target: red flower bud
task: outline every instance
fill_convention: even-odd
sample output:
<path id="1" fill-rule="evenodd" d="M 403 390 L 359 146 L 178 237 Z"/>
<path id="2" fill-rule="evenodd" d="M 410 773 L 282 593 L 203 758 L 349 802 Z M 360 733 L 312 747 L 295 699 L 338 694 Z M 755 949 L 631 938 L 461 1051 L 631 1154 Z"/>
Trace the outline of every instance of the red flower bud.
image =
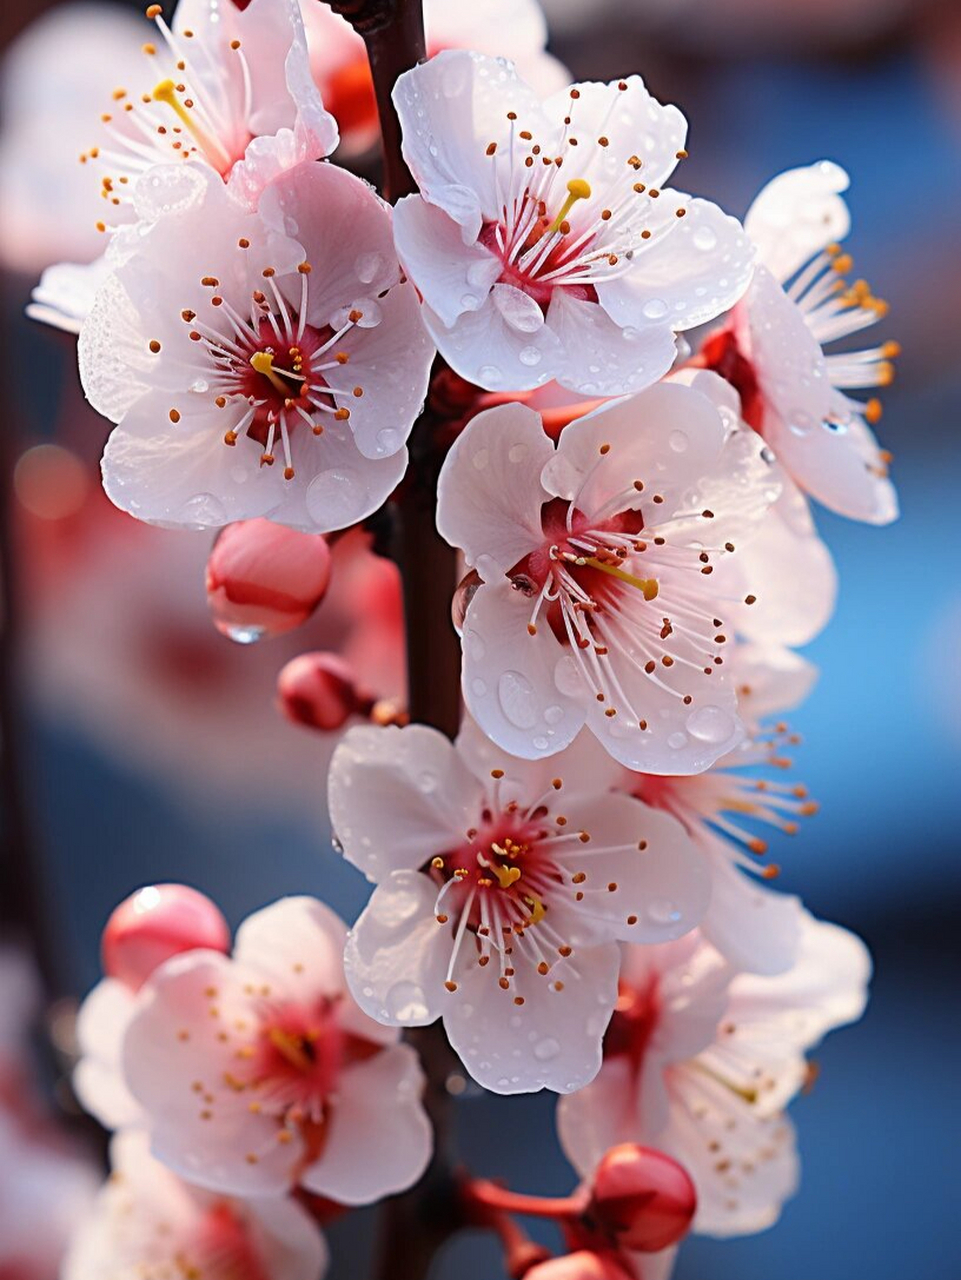
<path id="1" fill-rule="evenodd" d="M 623 1144 L 609 1149 L 594 1172 L 591 1199 L 587 1213 L 621 1248 L 645 1252 L 655 1252 L 678 1242 L 688 1231 L 696 1209 L 696 1189 L 686 1170 L 674 1160 L 659 1151 L 633 1144 Z"/>
<path id="2" fill-rule="evenodd" d="M 302 533 L 264 519 L 257 519 L 226 525 L 215 541 L 206 565 L 206 586 L 208 601 L 217 630 L 242 644 L 285 633 L 303 624 L 324 597 L 330 577 L 330 552 L 326 540 L 320 535 Z"/>
<path id="3" fill-rule="evenodd" d="M 291 722 L 328 732 L 341 728 L 352 714 L 368 715 L 373 705 L 373 696 L 358 688 L 353 671 L 348 663 L 336 655 L 324 652 L 311 652 L 299 656 L 287 663 L 278 676 L 278 693 L 281 709 Z"/>
<path id="4" fill-rule="evenodd" d="M 102 960 L 105 973 L 136 992 L 159 966 L 174 955 L 200 948 L 227 953 L 231 946 L 230 930 L 220 911 L 211 900 L 197 890 L 181 884 L 162 884 L 142 888 L 123 901 L 110 916 L 102 936 Z"/>

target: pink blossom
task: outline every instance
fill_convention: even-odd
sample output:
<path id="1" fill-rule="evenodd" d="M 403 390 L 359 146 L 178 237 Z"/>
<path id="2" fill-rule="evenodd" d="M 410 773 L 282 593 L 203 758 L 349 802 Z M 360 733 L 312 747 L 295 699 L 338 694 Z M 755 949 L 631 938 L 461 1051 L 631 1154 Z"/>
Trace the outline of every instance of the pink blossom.
<path id="1" fill-rule="evenodd" d="M 460 548 L 481 581 L 467 607 L 463 628 L 463 690 L 468 707 L 484 731 L 506 750 L 532 759 L 550 755 L 568 744 L 584 724 L 623 765 L 650 773 L 701 772 L 736 744 L 743 733 L 723 654 L 730 639 L 729 592 L 715 585 L 714 569 L 734 554 L 743 534 L 748 540 L 779 493 L 779 482 L 758 436 L 740 426 L 735 414 L 685 385 L 662 384 L 631 398 L 609 403 L 565 427 L 555 448 L 532 409 L 510 404 L 484 412 L 470 422 L 446 458 L 439 485 L 438 527 L 447 541 Z"/>
<path id="2" fill-rule="evenodd" d="M 282 711 L 292 723 L 326 732 L 333 732 L 343 727 L 352 715 L 366 715 L 373 709 L 374 698 L 360 687 L 352 667 L 336 653 L 310 652 L 299 655 L 286 664 L 278 676 L 278 702 Z"/>
<path id="3" fill-rule="evenodd" d="M 213 0 L 180 0 L 171 27 L 164 20 L 161 5 L 151 5 L 147 11 L 157 28 L 156 37 L 141 44 L 143 63 L 130 80 L 103 83 L 104 109 L 98 122 L 90 120 L 91 142 L 80 158 L 103 199 L 97 229 L 111 235 L 105 254 L 87 267 L 67 262 L 47 269 L 35 294 L 34 317 L 76 333 L 108 271 L 128 256 L 143 230 L 170 203 L 184 197 L 174 194 L 176 170 L 184 165 L 207 172 L 226 185 L 239 204 L 251 209 L 269 182 L 296 165 L 328 155 L 337 144 L 336 123 L 325 110 L 312 78 L 298 0 L 253 0 L 243 8 Z"/>
<path id="4" fill-rule="evenodd" d="M 693 1231 L 718 1236 L 752 1233 L 770 1226 L 796 1187 L 798 1173 L 793 1130 L 783 1110 L 809 1077 L 804 1054 L 830 1029 L 858 1019 L 864 1008 L 871 961 L 864 946 L 853 934 L 803 913 L 798 959 L 788 972 L 772 977 L 737 974 L 705 939 L 695 934 L 663 947 L 625 949 L 619 1003 L 606 1038 L 604 1065 L 593 1083 L 578 1094 L 562 1100 L 557 1117 L 565 1152 L 580 1171 L 589 1172 L 609 1147 L 628 1140 L 657 1147 L 680 1162 L 692 1176 L 699 1196 Z"/>
<path id="5" fill-rule="evenodd" d="M 509 64 L 479 53 L 445 52 L 398 78 L 393 97 L 402 122 L 404 154 L 422 192 L 398 203 L 395 225 L 399 254 L 425 300 L 425 321 L 442 355 L 460 375 L 490 390 L 524 391 L 552 380 L 587 395 L 612 395 L 641 390 L 669 371 L 676 357 L 675 334 L 718 316 L 740 298 L 750 279 L 753 250 L 740 225 L 711 203 L 662 188 L 683 152 L 687 124 L 677 108 L 656 103 L 637 76 L 608 84 L 580 83 L 543 101 Z"/>
<path id="6" fill-rule="evenodd" d="M 570 83 L 566 69 L 545 50 L 547 27 L 537 0 L 474 0 L 470 5 L 442 0 L 424 0 L 424 14 L 428 57 L 446 49 L 470 49 L 511 59 L 527 82 L 546 95 Z M 364 42 L 344 19 L 316 0 L 301 0 L 313 75 L 329 111 L 336 118 L 340 133 L 339 156 L 354 156 L 375 145 L 379 135 L 376 105 Z"/>
<path id="7" fill-rule="evenodd" d="M 118 424 L 105 449 L 103 471 L 106 492 L 119 507 L 150 522 L 204 529 L 260 516 L 313 533 L 345 527 L 377 510 L 405 473 L 407 437 L 425 394 L 432 349 L 422 327 L 413 288 L 401 280 L 392 245 L 389 210 L 365 183 L 330 165 L 307 164 L 271 184 L 255 212 L 243 212 L 221 184 L 186 166 L 176 172 L 179 205 L 156 221 L 141 245 L 104 284 L 80 336 L 80 365 L 85 391 L 96 409 Z"/>
<path id="8" fill-rule="evenodd" d="M 303 897 L 284 899 L 248 918 L 238 931 L 232 959 L 213 952 L 191 952 L 168 961 L 141 991 L 123 1041 L 123 1069 L 128 1087 L 145 1112 L 153 1154 L 176 1173 L 209 1190 L 246 1197 L 279 1194 L 297 1185 L 345 1204 L 367 1203 L 406 1188 L 419 1178 L 431 1153 L 431 1129 L 420 1103 L 422 1075 L 416 1053 L 398 1042 L 398 1033 L 369 1019 L 352 1001 L 345 987 L 342 956 L 346 927 L 322 902 Z"/>
<path id="9" fill-rule="evenodd" d="M 63 1280 L 136 1280 L 143 1275 L 201 1277 L 205 1280 L 320 1280 L 327 1268 L 327 1250 L 322 1235 L 306 1210 L 290 1198 L 228 1199 L 186 1184 L 150 1156 L 143 1133 L 127 1132 L 116 1136 L 111 1145 L 112 1172 L 86 1221 L 74 1235 L 62 1272 Z"/>
<path id="10" fill-rule="evenodd" d="M 378 887 L 348 938 L 345 965 L 351 989 L 364 1010 L 387 1025 L 422 1025 L 443 1017 L 448 1037 L 472 1076 L 495 1093 L 518 1093 L 544 1088 L 566 1093 L 591 1080 L 600 1065 L 600 1041 L 617 994 L 618 939 L 654 940 L 682 935 L 700 918 L 707 901 L 705 868 L 676 822 L 625 795 L 605 794 L 618 768 L 601 752 L 561 755 L 547 762 L 531 763 L 507 757 L 468 722 L 455 745 L 431 728 L 354 728 L 349 730 L 332 758 L 328 794 L 332 823 L 346 856 Z"/>
<path id="11" fill-rule="evenodd" d="M 797 485 L 831 510 L 869 523 L 886 524 L 898 516 L 896 492 L 888 477 L 889 456 L 880 450 L 870 427 L 881 415 L 881 402 L 873 398 L 864 403 L 847 392 L 889 385 L 899 344 L 887 342 L 862 351 L 829 354 L 821 348 L 874 325 L 888 310 L 862 279 L 848 285 L 844 278 L 854 264 L 836 243 L 847 234 L 851 219 L 841 194 L 848 186 L 848 176 L 838 165 L 824 161 L 779 175 L 758 195 L 746 219 L 745 228 L 757 246 L 759 262 L 751 287 L 725 327 L 706 342 L 698 361 L 723 374 L 739 389 L 745 420 L 762 434 Z"/>

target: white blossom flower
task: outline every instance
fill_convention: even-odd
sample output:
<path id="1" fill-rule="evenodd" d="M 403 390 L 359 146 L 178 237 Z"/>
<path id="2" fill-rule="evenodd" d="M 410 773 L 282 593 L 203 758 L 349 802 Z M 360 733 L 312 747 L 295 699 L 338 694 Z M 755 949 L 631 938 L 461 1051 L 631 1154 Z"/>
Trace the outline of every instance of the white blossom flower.
<path id="1" fill-rule="evenodd" d="M 727 377 L 740 391 L 745 420 L 763 435 L 798 486 L 831 510 L 869 523 L 886 524 L 898 516 L 897 496 L 888 476 L 889 455 L 880 449 L 870 428 L 881 416 L 881 403 L 875 397 L 863 403 L 846 392 L 888 385 L 899 346 L 889 341 L 865 350 L 827 354 L 821 347 L 874 325 L 888 310 L 862 279 L 848 285 L 844 278 L 853 263 L 837 242 L 847 234 L 851 219 L 840 193 L 848 187 L 848 176 L 836 163 L 826 161 L 782 174 L 761 191 L 750 210 L 744 226 L 757 247 L 759 262 L 750 289 L 723 329 L 708 340 L 697 360 Z"/>
<path id="2" fill-rule="evenodd" d="M 803 914 L 799 955 L 793 968 L 776 978 L 737 974 L 705 940 L 695 935 L 664 947 L 626 949 L 620 999 L 606 1039 L 604 1067 L 590 1087 L 561 1102 L 558 1126 L 566 1154 L 586 1174 L 609 1147 L 625 1140 L 658 1147 L 679 1161 L 693 1178 L 699 1195 L 694 1231 L 720 1237 L 761 1231 L 777 1220 L 782 1203 L 795 1191 L 798 1173 L 792 1125 L 782 1112 L 809 1077 L 804 1054 L 831 1029 L 861 1017 L 871 963 L 862 941 L 845 930 Z"/>
<path id="3" fill-rule="evenodd" d="M 331 822 L 346 856 L 378 886 L 349 936 L 344 965 L 354 997 L 371 1016 L 391 1025 L 422 1025 L 443 1017 L 449 1039 L 472 1076 L 493 1092 L 572 1091 L 593 1077 L 600 1065 L 600 1041 L 617 992 L 618 939 L 649 941 L 683 935 L 701 917 L 707 901 L 705 870 L 678 823 L 625 795 L 606 794 L 616 768 L 602 752 L 570 754 L 534 764 L 499 753 L 469 721 L 455 744 L 427 727 L 350 729 L 333 756 L 329 778 Z"/>
<path id="4" fill-rule="evenodd" d="M 237 1196 L 277 1195 L 297 1185 L 345 1204 L 367 1203 L 408 1187 L 421 1175 L 430 1155 L 432 1134 L 420 1101 L 422 1074 L 416 1053 L 398 1042 L 398 1033 L 367 1018 L 353 1002 L 345 986 L 342 956 L 346 927 L 322 902 L 307 898 L 287 898 L 250 916 L 238 931 L 232 960 L 215 952 L 193 951 L 169 960 L 144 985 L 124 1038 L 123 1069 L 129 1090 L 147 1114 L 153 1154 L 175 1172 L 200 1186 Z"/>
<path id="5" fill-rule="evenodd" d="M 451 4 L 449 0 L 426 0 L 423 6 L 428 57 L 446 49 L 469 49 L 506 58 L 514 62 L 523 78 L 545 97 L 571 82 L 566 68 L 544 50 L 548 35 L 544 16 L 536 0 L 475 0 L 470 4 Z M 359 154 L 375 144 L 379 136 L 376 102 L 364 42 L 345 19 L 317 0 L 301 0 L 313 75 L 329 111 L 336 118 L 340 134 L 339 156 Z"/>
<path id="6" fill-rule="evenodd" d="M 167 207 L 134 252 L 103 285 L 80 336 L 80 368 L 85 390 L 93 406 L 118 425 L 105 448 L 103 471 L 106 492 L 120 508 L 148 522 L 202 528 L 261 515 L 314 533 L 347 527 L 380 507 L 406 469 L 405 441 L 424 398 L 432 353 L 412 286 L 402 282 L 392 245 L 389 210 L 366 184 L 334 166 L 311 163 L 293 170 L 270 184 L 256 212 L 244 212 L 219 181 L 190 168 L 153 170 Z"/>
<path id="7" fill-rule="evenodd" d="M 402 123 L 404 154 L 422 193 L 399 202 L 394 219 L 398 250 L 425 301 L 425 320 L 442 355 L 459 374 L 486 389 L 519 391 L 553 380 L 585 394 L 614 395 L 646 388 L 669 370 L 676 357 L 675 334 L 720 315 L 742 295 L 751 276 L 753 249 L 738 223 L 711 203 L 662 188 L 683 152 L 687 124 L 677 108 L 656 103 L 637 76 L 609 84 L 581 83 L 542 101 L 508 63 L 476 53 L 449 50 L 399 77 L 393 96 Z"/>
<path id="8" fill-rule="evenodd" d="M 760 437 L 739 427 L 736 416 L 687 386 L 664 384 L 600 408 L 565 427 L 555 448 L 536 413 L 520 404 L 497 407 L 475 417 L 452 446 L 438 484 L 438 527 L 483 580 L 468 604 L 463 627 L 463 691 L 469 708 L 485 732 L 507 751 L 532 758 L 553 754 L 570 742 L 585 722 L 609 752 L 628 767 L 651 773 L 699 773 L 736 744 L 741 735 L 734 689 L 724 670 L 728 593 L 714 587 L 713 568 L 734 554 L 742 533 L 748 537 L 780 490 Z"/>
<path id="9" fill-rule="evenodd" d="M 184 1183 L 150 1156 L 143 1133 L 128 1132 L 117 1135 L 111 1143 L 112 1171 L 90 1213 L 73 1238 L 61 1274 L 63 1280 L 142 1280 L 146 1277 L 201 1277 L 205 1280 L 320 1280 L 328 1267 L 325 1240 L 307 1211 L 291 1198 L 227 1199 Z"/>
<path id="10" fill-rule="evenodd" d="M 154 170 L 173 164 L 200 167 L 224 182 L 240 203 L 252 208 L 266 185 L 286 169 L 327 155 L 337 146 L 337 130 L 313 82 L 298 0 L 253 0 L 243 8 L 216 0 L 180 0 L 171 27 L 164 21 L 161 4 L 150 4 L 146 14 L 157 26 L 157 38 L 141 45 L 145 63 L 126 84 L 103 84 L 106 109 L 90 126 L 94 141 L 79 157 L 99 185 L 103 212 L 96 226 L 103 234 L 112 228 L 108 252 L 88 268 L 68 262 L 46 270 L 37 291 L 34 317 L 76 332 L 106 268 L 127 257 L 138 234 L 127 224 L 148 221 L 156 209 L 158 193 L 143 190 L 161 182 Z"/>

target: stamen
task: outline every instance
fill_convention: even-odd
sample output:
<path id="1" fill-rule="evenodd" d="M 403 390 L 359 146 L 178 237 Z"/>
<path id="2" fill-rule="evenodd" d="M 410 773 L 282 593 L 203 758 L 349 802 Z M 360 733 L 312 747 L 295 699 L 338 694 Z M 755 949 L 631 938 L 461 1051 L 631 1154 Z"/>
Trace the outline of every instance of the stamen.
<path id="1" fill-rule="evenodd" d="M 590 198 L 592 191 L 589 183 L 582 179 L 572 179 L 567 184 L 568 195 L 564 202 L 558 215 L 547 229 L 550 234 L 561 230 L 561 225 L 566 219 L 572 207 L 578 200 Z"/>
<path id="2" fill-rule="evenodd" d="M 209 135 L 199 126 L 176 96 L 176 84 L 171 78 L 160 81 L 154 88 L 150 97 L 155 101 L 163 103 L 171 108 L 216 169 L 221 170 L 225 165 L 229 168 L 231 162 L 230 157 L 220 143 Z"/>

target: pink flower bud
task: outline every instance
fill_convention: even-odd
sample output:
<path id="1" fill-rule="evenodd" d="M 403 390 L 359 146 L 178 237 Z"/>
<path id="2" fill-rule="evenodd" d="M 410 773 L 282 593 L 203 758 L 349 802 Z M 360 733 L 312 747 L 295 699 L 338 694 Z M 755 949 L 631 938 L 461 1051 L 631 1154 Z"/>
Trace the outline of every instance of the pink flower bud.
<path id="1" fill-rule="evenodd" d="M 246 643 L 282 634 L 301 625 L 312 613 L 325 594 L 330 576 L 330 551 L 327 543 L 321 535 L 302 533 L 262 518 L 227 525 L 217 537 L 207 562 L 206 585 L 208 601 L 217 629 L 237 642 Z"/>
<path id="2" fill-rule="evenodd" d="M 200 948 L 227 953 L 231 946 L 230 928 L 215 904 L 198 890 L 179 884 L 162 884 L 142 888 L 123 901 L 110 916 L 102 936 L 102 960 L 105 973 L 136 992 L 159 966 L 174 955 Z"/>
<path id="3" fill-rule="evenodd" d="M 524 1280 L 633 1280 L 630 1271 L 620 1264 L 615 1255 L 606 1252 L 602 1254 L 583 1248 L 560 1258 L 553 1258 L 533 1267 L 525 1273 Z"/>
<path id="4" fill-rule="evenodd" d="M 328 732 L 341 728 L 352 714 L 368 715 L 374 702 L 370 694 L 358 688 L 351 665 L 336 655 L 324 652 L 313 652 L 300 655 L 287 663 L 278 676 L 278 692 L 281 709 L 292 722 Z"/>
<path id="5" fill-rule="evenodd" d="M 610 1149 L 598 1164 L 594 1174 L 591 1200 L 587 1213 L 622 1248 L 644 1252 L 655 1252 L 678 1242 L 688 1230 L 696 1209 L 696 1192 L 693 1182 L 683 1167 L 668 1156 L 656 1150 L 633 1144 L 621 1144 Z"/>

